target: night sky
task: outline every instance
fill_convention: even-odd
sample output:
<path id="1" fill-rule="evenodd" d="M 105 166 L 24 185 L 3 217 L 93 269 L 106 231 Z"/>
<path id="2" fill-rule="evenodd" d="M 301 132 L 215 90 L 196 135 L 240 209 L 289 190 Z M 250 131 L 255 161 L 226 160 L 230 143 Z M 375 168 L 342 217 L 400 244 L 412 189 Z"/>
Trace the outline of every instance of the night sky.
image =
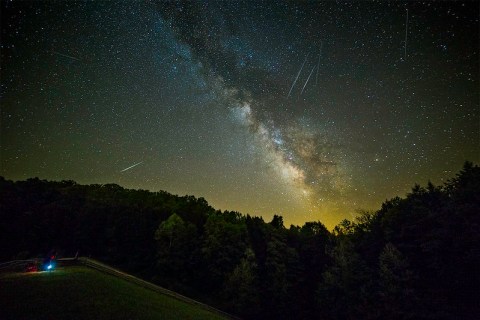
<path id="1" fill-rule="evenodd" d="M 18 181 L 33 177 L 51 180 L 74 180 L 81 184 L 116 183 L 124 187 L 203 197 L 216 209 L 237 211 L 270 219 L 275 214 L 283 215 L 286 225 L 320 220 L 330 228 L 343 219 L 351 219 L 361 210 L 378 209 L 383 201 L 395 196 L 404 196 L 416 182 L 424 185 L 430 180 L 437 185 L 456 175 L 466 159 L 478 163 L 480 159 L 479 62 L 479 6 L 478 2 L 285 2 L 276 1 L 114 2 L 19 2 L 2 0 L 1 23 L 1 176 Z"/>

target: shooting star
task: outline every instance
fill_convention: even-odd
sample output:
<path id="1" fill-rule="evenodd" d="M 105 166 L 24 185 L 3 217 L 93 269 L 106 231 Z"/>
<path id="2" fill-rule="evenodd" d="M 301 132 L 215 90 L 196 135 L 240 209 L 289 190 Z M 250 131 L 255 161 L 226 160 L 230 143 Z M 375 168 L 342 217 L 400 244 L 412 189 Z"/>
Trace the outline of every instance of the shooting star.
<path id="1" fill-rule="evenodd" d="M 324 41 L 320 40 L 321 42 L 320 51 L 318 59 L 317 67 L 316 76 L 316 86 L 318 83 L 318 76 L 320 61 L 322 53 L 323 43 L 323 42 Z"/>
<path id="2" fill-rule="evenodd" d="M 120 171 L 120 172 L 124 172 L 139 165 L 140 164 L 144 162 L 142 161 L 140 162 L 135 164 Z"/>
<path id="3" fill-rule="evenodd" d="M 293 83 L 287 96 L 287 98 L 290 97 L 292 91 L 301 73 L 306 62 L 308 58 L 308 55 L 307 55 L 297 75 Z"/>
<path id="4" fill-rule="evenodd" d="M 300 94 L 302 94 L 304 92 L 306 85 L 307 85 L 310 78 L 313 73 L 313 70 L 314 72 L 316 66 L 314 66 L 311 71 L 304 85 Z"/>
<path id="5" fill-rule="evenodd" d="M 80 61 L 82 60 L 78 58 L 76 58 L 76 57 L 61 53 L 59 52 L 53 51 L 51 52 L 57 55 L 65 57 L 73 60 Z"/>
<path id="6" fill-rule="evenodd" d="M 406 62 L 407 52 L 407 38 L 408 32 L 407 34 L 408 30 L 408 17 L 409 19 L 408 13 L 408 9 L 406 9 L 406 16 L 405 33 L 405 37 L 404 54 L 404 59 Z"/>

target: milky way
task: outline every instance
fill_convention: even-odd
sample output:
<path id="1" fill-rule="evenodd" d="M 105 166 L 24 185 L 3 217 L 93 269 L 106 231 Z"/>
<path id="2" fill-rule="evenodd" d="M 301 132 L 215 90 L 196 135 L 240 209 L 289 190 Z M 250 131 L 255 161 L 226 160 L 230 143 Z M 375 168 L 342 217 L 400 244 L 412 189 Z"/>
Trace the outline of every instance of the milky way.
<path id="1" fill-rule="evenodd" d="M 351 219 L 361 210 L 374 210 L 387 198 L 404 195 L 416 183 L 425 184 L 429 179 L 438 184 L 454 176 L 465 160 L 479 161 L 479 96 L 478 92 L 479 10 L 475 2 L 414 3 L 328 2 L 146 2 L 34 2 L 20 3 L 4 1 L 2 5 L 1 90 L 1 174 L 10 179 L 23 179 L 36 176 L 47 179 L 71 179 L 83 183 L 117 183 L 126 187 L 166 191 L 203 197 L 216 208 L 263 216 L 269 220 L 274 213 L 283 215 L 287 223 L 300 224 L 318 219 L 331 227 L 345 218 Z M 142 164 L 130 170 L 122 170 L 136 163 Z"/>

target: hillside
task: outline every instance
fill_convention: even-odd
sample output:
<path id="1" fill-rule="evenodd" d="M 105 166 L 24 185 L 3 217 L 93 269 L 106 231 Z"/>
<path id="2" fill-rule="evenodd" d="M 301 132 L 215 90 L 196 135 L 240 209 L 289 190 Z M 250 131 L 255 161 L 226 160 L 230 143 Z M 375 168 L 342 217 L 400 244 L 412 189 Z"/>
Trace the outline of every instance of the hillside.
<path id="1" fill-rule="evenodd" d="M 75 266 L 66 268 L 61 268 L 51 272 L 27 273 L 13 273 L 0 275 L 0 310 L 2 310 L 2 319 L 100 319 L 229 319 L 223 316 L 202 308 L 150 290 L 127 281 L 86 267 Z"/>

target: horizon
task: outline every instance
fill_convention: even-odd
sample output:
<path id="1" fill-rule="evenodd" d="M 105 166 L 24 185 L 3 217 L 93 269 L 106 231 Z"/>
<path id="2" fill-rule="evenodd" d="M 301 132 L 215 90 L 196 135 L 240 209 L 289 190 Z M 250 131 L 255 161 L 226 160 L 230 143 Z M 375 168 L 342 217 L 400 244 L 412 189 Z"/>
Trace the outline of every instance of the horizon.
<path id="1" fill-rule="evenodd" d="M 208 204 L 210 206 L 217 211 L 224 212 L 226 211 L 239 213 L 243 216 L 260 217 L 267 223 L 272 220 L 275 215 L 281 216 L 283 219 L 285 228 L 289 229 L 292 226 L 301 226 L 309 222 L 321 222 L 330 232 L 345 219 L 354 222 L 359 215 L 351 216 L 351 218 L 346 218 L 332 224 L 328 224 L 320 219 L 314 220 L 302 221 L 298 223 L 289 222 L 289 218 L 277 213 L 259 213 L 245 212 L 240 210 L 220 208 L 211 202 L 205 197 L 200 195 L 186 194 L 180 194 L 172 192 L 171 191 L 162 189 L 154 190 L 133 187 L 129 187 L 119 184 L 110 182 L 102 183 L 83 183 L 70 179 L 57 180 L 45 179 L 38 177 L 32 177 L 18 180 L 8 179 L 2 175 L 0 178 L 16 182 L 26 181 L 30 179 L 39 179 L 40 181 L 53 182 L 57 182 L 72 181 L 79 185 L 90 186 L 99 185 L 101 186 L 111 184 L 117 185 L 126 190 L 145 191 L 152 193 L 165 192 L 176 197 L 185 197 L 192 196 L 198 199 L 203 198 Z M 404 198 L 409 194 L 407 193 L 401 195 L 397 195 L 382 201 L 377 207 L 368 209 L 362 208 L 356 209 L 357 213 L 366 212 L 377 212 L 381 207 L 384 202 L 396 197 Z M 410 192 L 416 184 L 423 188 L 430 182 L 437 186 L 442 186 L 456 176 L 461 169 L 460 168 L 455 175 L 442 182 L 441 184 L 434 183 L 429 179 L 425 184 L 416 182 L 411 185 Z M 473 165 L 477 165 L 477 164 L 472 161 Z M 467 159 L 464 163 L 469 162 Z"/>

